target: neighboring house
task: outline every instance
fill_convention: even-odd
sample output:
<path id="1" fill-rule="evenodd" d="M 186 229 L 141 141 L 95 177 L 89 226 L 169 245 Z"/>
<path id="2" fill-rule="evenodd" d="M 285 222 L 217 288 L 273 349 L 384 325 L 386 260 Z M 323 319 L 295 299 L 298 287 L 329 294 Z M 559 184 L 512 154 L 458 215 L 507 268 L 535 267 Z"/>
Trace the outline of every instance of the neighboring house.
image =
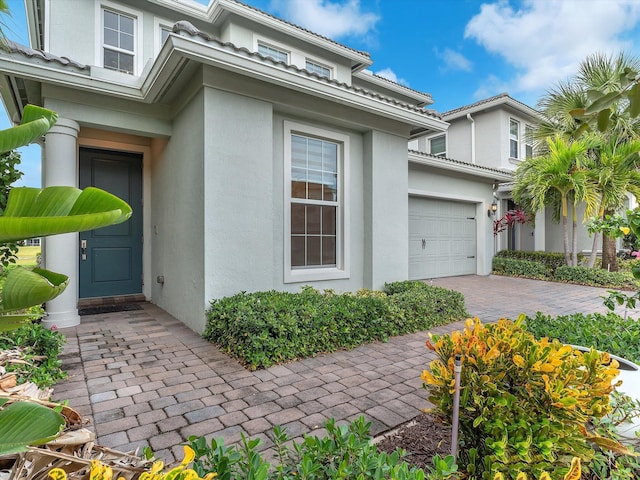
<path id="1" fill-rule="evenodd" d="M 536 110 L 514 99 L 506 93 L 498 95 L 458 108 L 442 113 L 442 118 L 450 124 L 447 131 L 422 136 L 410 142 L 410 147 L 439 156 L 447 157 L 477 165 L 513 172 L 523 160 L 534 156 L 534 146 L 530 135 L 535 126 L 538 114 Z M 495 246 L 496 250 L 508 249 L 521 250 L 563 251 L 562 226 L 554 221 L 550 212 L 541 212 L 536 215 L 535 224 L 516 225 L 498 236 Z M 512 179 L 497 186 L 495 193 L 498 205 L 496 218 L 517 207 L 511 197 Z M 579 227 L 579 250 L 584 251 L 591 250 L 592 239 L 584 227 Z M 583 216 L 583 208 L 578 208 L 578 217 L 581 222 Z"/>
<path id="2" fill-rule="evenodd" d="M 449 126 L 438 114 L 425 108 L 433 102 L 430 96 L 372 74 L 370 56 L 233 0 L 212 0 L 207 7 L 189 0 L 55 0 L 26 0 L 31 48 L 13 44 L 9 53 L 0 53 L 0 95 L 11 118 L 18 121 L 27 102 L 56 110 L 60 118 L 43 143 L 43 185 L 99 186 L 130 202 L 135 212 L 130 222 L 92 232 L 54 236 L 44 240 L 45 267 L 70 275 L 72 281 L 63 295 L 47 304 L 48 324 L 63 327 L 79 323 L 78 302 L 88 303 L 105 299 L 148 299 L 199 332 L 205 327 L 204 311 L 210 300 L 242 291 L 275 290 L 297 291 L 304 285 L 347 291 L 383 287 L 384 282 L 460 274 L 489 274 L 493 249 L 491 206 L 495 184 L 513 179 L 503 165 L 485 166 L 406 149 L 408 140 L 441 136 Z"/>

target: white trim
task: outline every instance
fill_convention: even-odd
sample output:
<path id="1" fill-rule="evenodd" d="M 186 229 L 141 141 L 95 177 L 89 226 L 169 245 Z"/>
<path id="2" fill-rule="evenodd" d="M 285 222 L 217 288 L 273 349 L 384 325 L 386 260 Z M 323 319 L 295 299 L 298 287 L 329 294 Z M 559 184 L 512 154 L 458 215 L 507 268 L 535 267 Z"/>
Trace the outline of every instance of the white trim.
<path id="1" fill-rule="evenodd" d="M 133 76 L 139 76 L 143 69 L 143 12 L 108 0 L 95 0 L 95 33 L 96 31 L 95 65 L 104 68 L 104 61 L 103 50 L 104 44 L 103 13 L 104 9 L 111 10 L 134 18 L 134 69 Z M 124 75 L 132 76 L 123 72 L 115 72 Z"/>
<path id="2" fill-rule="evenodd" d="M 44 21 L 43 29 L 44 27 L 43 42 L 44 44 L 42 48 L 46 52 L 51 52 L 50 37 L 50 15 L 51 17 L 50 8 L 50 0 L 45 0 L 43 7 L 44 10 L 42 14 Z"/>
<path id="3" fill-rule="evenodd" d="M 509 159 L 519 160 L 522 158 L 521 151 L 521 122 L 515 118 L 510 116 L 509 119 L 509 125 L 508 129 L 509 137 Z M 516 157 L 511 156 L 511 142 L 514 140 L 512 136 L 511 130 L 511 126 L 512 122 L 516 124 L 518 129 L 517 133 L 515 137 L 515 141 L 517 142 L 516 149 Z"/>
<path id="4" fill-rule="evenodd" d="M 284 127 L 284 269 L 284 283 L 302 282 L 337 279 L 345 279 L 350 277 L 350 210 L 349 193 L 350 177 L 350 137 L 344 134 L 305 124 L 284 120 Z M 327 140 L 338 144 L 338 204 L 336 226 L 336 266 L 301 269 L 291 269 L 291 138 L 292 134 Z"/>
<path id="5" fill-rule="evenodd" d="M 154 16 L 153 36 L 154 40 L 154 58 L 158 55 L 162 46 L 161 39 L 161 33 L 160 33 L 162 29 L 167 29 L 171 32 L 173 28 L 174 23 L 164 18 Z"/>

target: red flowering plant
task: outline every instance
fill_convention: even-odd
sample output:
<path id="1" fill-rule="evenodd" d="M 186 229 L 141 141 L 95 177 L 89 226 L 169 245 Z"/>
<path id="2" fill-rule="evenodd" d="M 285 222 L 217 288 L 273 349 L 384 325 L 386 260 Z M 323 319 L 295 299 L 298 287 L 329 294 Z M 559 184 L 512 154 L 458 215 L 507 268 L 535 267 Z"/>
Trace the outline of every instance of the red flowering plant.
<path id="1" fill-rule="evenodd" d="M 501 218 L 494 221 L 493 228 L 494 237 L 508 228 L 513 226 L 517 224 L 525 224 L 528 220 L 527 216 L 524 211 L 516 209 L 507 211 Z"/>

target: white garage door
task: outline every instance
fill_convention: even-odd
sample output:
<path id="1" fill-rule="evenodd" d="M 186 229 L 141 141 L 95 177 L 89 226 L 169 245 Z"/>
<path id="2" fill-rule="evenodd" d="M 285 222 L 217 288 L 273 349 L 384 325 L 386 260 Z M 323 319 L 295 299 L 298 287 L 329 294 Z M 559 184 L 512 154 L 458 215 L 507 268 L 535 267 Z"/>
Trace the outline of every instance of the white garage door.
<path id="1" fill-rule="evenodd" d="M 476 204 L 434 199 L 409 197 L 409 279 L 422 279 L 470 274 L 477 274 L 476 259 Z"/>

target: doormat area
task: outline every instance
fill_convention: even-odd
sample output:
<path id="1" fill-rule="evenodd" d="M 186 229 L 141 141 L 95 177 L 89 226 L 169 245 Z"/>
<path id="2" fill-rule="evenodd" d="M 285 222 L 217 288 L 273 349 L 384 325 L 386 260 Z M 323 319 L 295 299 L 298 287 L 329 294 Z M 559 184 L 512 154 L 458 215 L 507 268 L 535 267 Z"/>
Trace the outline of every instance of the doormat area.
<path id="1" fill-rule="evenodd" d="M 142 306 L 138 304 L 123 304 L 121 305 L 112 305 L 96 306 L 80 308 L 78 312 L 80 316 L 89 315 L 93 315 L 118 312 L 129 311 L 142 310 Z"/>

